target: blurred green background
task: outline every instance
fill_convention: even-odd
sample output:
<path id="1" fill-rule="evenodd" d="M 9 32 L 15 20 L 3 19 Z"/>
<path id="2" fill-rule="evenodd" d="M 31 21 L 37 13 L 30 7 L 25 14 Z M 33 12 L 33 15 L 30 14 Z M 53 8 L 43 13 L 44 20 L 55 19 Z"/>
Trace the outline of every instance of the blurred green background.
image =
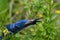
<path id="1" fill-rule="evenodd" d="M 14 35 L 8 35 L 6 36 L 4 35 L 3 40 L 60 40 L 60 0 L 0 0 L 0 36 L 2 36 L 2 31 L 7 28 L 6 27 L 5 25 L 8 24 L 10 24 L 15 22 L 19 20 L 26 19 L 31 19 L 43 17 L 43 18 L 42 22 L 38 23 L 35 25 L 33 25 L 29 27 L 22 30 L 16 34 Z M 5 34 L 7 33 L 3 33 Z"/>

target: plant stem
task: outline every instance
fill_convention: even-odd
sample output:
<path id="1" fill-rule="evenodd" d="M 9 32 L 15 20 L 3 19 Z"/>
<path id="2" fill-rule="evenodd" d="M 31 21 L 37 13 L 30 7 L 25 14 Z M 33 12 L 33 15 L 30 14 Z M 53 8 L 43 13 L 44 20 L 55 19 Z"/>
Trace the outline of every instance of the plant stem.
<path id="1" fill-rule="evenodd" d="M 14 0 L 11 0 L 9 7 L 9 13 L 10 23 L 12 23 L 12 18 L 11 20 L 12 15 L 12 11 L 14 2 Z"/>

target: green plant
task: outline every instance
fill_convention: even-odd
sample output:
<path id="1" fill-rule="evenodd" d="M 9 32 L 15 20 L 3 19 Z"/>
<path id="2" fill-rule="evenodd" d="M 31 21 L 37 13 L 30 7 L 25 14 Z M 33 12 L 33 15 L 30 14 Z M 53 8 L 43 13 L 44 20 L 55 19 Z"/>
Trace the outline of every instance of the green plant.
<path id="1" fill-rule="evenodd" d="M 58 26 L 57 27 L 57 22 L 56 22 L 58 18 L 58 16 L 55 12 L 55 8 L 57 4 L 58 6 L 58 3 L 54 3 L 54 1 L 52 0 L 8 0 L 10 2 L 6 2 L 8 1 L 6 0 L 0 0 L 0 6 L 1 4 L 0 11 L 0 30 L 1 28 L 0 32 L 1 33 L 1 31 L 2 31 L 7 28 L 6 27 L 5 25 L 8 23 L 12 23 L 16 21 L 22 19 L 26 19 L 24 18 L 29 19 L 31 19 L 40 17 L 44 17 L 43 18 L 42 22 L 39 22 L 35 25 L 31 26 L 28 28 L 22 30 L 16 34 L 14 35 L 10 35 L 4 36 L 4 38 L 2 39 L 7 40 L 59 40 L 59 37 L 56 35 L 59 35 L 58 32 L 60 30 Z M 3 34 L 0 34 L 1 35 Z"/>

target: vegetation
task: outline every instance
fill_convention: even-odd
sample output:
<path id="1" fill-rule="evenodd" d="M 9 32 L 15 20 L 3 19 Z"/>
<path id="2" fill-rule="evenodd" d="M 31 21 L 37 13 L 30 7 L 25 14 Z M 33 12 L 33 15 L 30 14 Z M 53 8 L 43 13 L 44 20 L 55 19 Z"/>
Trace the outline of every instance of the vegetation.
<path id="1" fill-rule="evenodd" d="M 59 18 L 60 10 L 59 5 L 60 7 L 60 2 L 58 1 L 57 3 L 56 0 L 0 0 L 0 35 L 3 39 L 4 40 L 60 40 L 59 36 L 60 38 L 60 33 L 59 35 L 60 31 L 60 27 L 59 29 L 60 24 L 59 27 L 57 21 Z M 6 28 L 5 24 L 6 26 L 6 24 L 10 24 L 15 22 L 19 20 L 25 19 L 29 19 L 40 18 L 40 17 L 44 17 L 43 18 L 42 22 L 39 22 L 35 25 L 33 25 L 29 27 L 22 30 L 21 31 L 14 35 L 6 35 L 8 36 L 4 35 L 4 37 L 2 33 Z M 5 31 L 4 34 L 7 34 Z"/>

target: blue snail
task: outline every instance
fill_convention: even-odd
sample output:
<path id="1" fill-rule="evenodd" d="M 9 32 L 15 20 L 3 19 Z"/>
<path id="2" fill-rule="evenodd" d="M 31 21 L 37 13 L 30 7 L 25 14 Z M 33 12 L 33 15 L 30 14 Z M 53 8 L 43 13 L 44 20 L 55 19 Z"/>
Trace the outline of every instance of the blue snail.
<path id="1" fill-rule="evenodd" d="M 15 34 L 24 28 L 29 26 L 32 25 L 36 24 L 36 22 L 41 22 L 37 20 L 41 19 L 42 18 L 38 18 L 33 20 L 28 20 L 24 19 L 11 24 L 7 24 L 6 26 L 7 30 L 13 33 L 14 34 Z"/>

